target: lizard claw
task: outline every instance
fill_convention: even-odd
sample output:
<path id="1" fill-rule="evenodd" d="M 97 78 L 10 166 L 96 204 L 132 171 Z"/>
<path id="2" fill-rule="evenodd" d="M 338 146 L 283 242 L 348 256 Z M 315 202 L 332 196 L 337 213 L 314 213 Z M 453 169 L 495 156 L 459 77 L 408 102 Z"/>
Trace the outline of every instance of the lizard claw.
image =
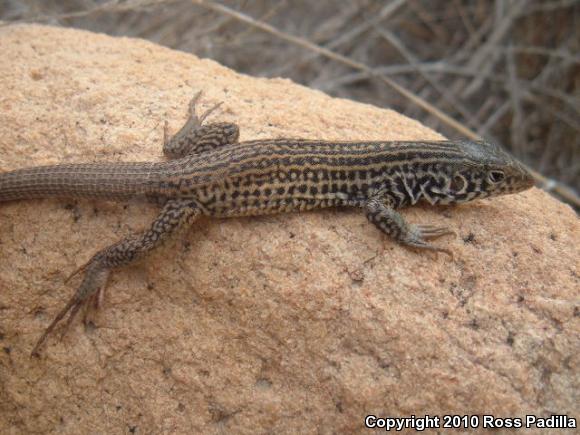
<path id="1" fill-rule="evenodd" d="M 68 284 L 70 280 L 78 274 L 85 271 L 87 267 L 91 262 L 91 260 L 79 267 L 74 271 L 64 280 L 64 285 Z"/>
<path id="2" fill-rule="evenodd" d="M 436 252 L 441 252 L 446 254 L 450 256 L 451 259 L 455 258 L 454 257 L 453 253 L 450 249 L 442 248 L 435 246 L 429 244 L 423 240 L 412 240 L 410 241 L 405 241 L 404 243 L 409 246 L 416 248 L 428 250 Z"/>
<path id="3" fill-rule="evenodd" d="M 163 144 L 165 147 L 168 143 L 170 139 L 169 138 L 169 124 L 167 120 L 164 121 L 163 134 Z"/>
<path id="4" fill-rule="evenodd" d="M 213 112 L 220 107 L 223 103 L 224 102 L 220 102 L 218 103 L 206 110 L 203 114 L 198 117 L 196 116 L 198 119 L 199 125 L 202 125 L 205 119 Z"/>
<path id="5" fill-rule="evenodd" d="M 195 114 L 195 108 L 203 93 L 203 91 L 199 90 L 193 97 L 190 101 L 188 108 L 188 115 L 191 117 L 197 116 Z"/>
<path id="6" fill-rule="evenodd" d="M 453 259 L 454 257 L 451 250 L 434 246 L 425 241 L 429 239 L 433 239 L 450 234 L 456 234 L 455 232 L 447 228 L 428 224 L 424 225 L 418 224 L 420 225 L 412 225 L 409 233 L 410 237 L 402 242 L 407 245 L 416 248 L 445 253 Z"/>
<path id="7" fill-rule="evenodd" d="M 432 239 L 440 237 L 446 235 L 456 235 L 456 233 L 448 228 L 439 226 L 426 224 L 427 225 L 415 225 L 415 230 L 419 233 L 420 237 L 427 239 Z"/>
<path id="8" fill-rule="evenodd" d="M 223 104 L 223 102 L 220 102 L 211 107 L 202 114 L 198 116 L 196 113 L 196 106 L 202 95 L 202 91 L 198 91 L 191 100 L 189 104 L 188 113 L 190 118 L 195 120 L 196 125 L 200 128 L 204 121 L 209 115 Z"/>

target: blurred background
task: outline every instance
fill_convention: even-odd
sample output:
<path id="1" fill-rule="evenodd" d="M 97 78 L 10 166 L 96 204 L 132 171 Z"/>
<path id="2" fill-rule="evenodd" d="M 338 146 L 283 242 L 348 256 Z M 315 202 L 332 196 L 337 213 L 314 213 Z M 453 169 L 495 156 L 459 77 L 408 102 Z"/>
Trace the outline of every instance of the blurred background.
<path id="1" fill-rule="evenodd" d="M 20 22 L 34 22 L 147 39 L 162 45 L 212 59 L 239 72 L 262 77 L 283 77 L 330 94 L 396 110 L 418 120 L 451 138 L 480 136 L 501 144 L 535 171 L 539 185 L 579 210 L 580 164 L 580 0 L 286 0 L 222 0 L 216 1 L 172 0 L 0 0 L 0 26 Z"/>

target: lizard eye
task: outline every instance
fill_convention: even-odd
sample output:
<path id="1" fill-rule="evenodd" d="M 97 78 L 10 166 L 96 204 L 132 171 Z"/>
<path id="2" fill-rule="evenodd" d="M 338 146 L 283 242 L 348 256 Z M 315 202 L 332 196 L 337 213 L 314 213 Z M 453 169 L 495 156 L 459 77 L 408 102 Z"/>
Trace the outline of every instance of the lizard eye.
<path id="1" fill-rule="evenodd" d="M 504 180 L 505 176 L 505 174 L 501 171 L 493 170 L 495 171 L 490 171 L 489 175 L 488 173 L 488 178 L 490 182 L 494 183 L 498 183 Z"/>

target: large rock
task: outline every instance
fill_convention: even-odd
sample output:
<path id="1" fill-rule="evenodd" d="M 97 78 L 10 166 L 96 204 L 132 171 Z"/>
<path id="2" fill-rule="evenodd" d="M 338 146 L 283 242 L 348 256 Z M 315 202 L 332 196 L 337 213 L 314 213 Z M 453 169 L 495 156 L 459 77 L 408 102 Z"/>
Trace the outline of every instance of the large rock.
<path id="1" fill-rule="evenodd" d="M 490 414 L 506 417 L 559 414 L 578 418 L 580 334 L 579 283 L 579 223 L 573 211 L 536 188 L 521 194 L 449 208 L 414 208 L 404 212 L 410 221 L 450 225 L 459 235 L 436 242 L 453 250 L 456 258 L 405 249 L 379 233 L 359 211 L 327 211 L 230 220 L 204 220 L 136 266 L 114 273 L 96 328 L 85 331 L 78 320 L 61 342 L 52 337 L 39 360 L 28 357 L 35 341 L 74 291 L 75 282 L 65 286 L 64 278 L 100 248 L 146 226 L 156 214 L 155 206 L 133 202 L 121 204 L 88 201 L 50 200 L 0 204 L 0 391 L 0 432 L 117 433 L 221 432 L 262 433 L 332 433 L 362 431 L 366 414 L 385 416 Z M 38 26 L 12 26 L 0 28 L 0 170 L 64 162 L 160 160 L 164 119 L 174 132 L 184 122 L 188 101 L 197 90 L 204 90 L 203 107 L 225 101 L 212 118 L 240 123 L 242 140 L 286 136 L 326 139 L 437 139 L 438 134 L 392 111 L 330 97 L 286 81 L 246 77 L 212 62 L 137 40 Z"/>

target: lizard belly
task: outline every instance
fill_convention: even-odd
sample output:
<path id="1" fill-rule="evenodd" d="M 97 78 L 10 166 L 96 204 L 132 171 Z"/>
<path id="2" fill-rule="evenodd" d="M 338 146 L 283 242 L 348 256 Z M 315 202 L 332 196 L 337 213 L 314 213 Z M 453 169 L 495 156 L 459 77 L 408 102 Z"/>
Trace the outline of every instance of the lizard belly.
<path id="1" fill-rule="evenodd" d="M 254 216 L 279 213 L 314 210 L 312 209 L 331 207 L 341 205 L 341 200 L 337 199 L 319 198 L 293 197 L 291 198 L 273 198 L 265 200 L 255 199 L 243 199 L 231 202 L 217 203 L 212 205 L 206 206 L 206 209 L 211 216 L 221 217 Z"/>

